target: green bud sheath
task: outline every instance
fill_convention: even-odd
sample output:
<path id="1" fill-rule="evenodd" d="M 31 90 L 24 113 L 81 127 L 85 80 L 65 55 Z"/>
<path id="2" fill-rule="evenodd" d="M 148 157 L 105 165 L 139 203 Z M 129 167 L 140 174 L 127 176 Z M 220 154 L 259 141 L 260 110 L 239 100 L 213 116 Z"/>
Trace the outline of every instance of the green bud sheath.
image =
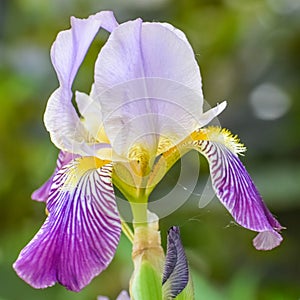
<path id="1" fill-rule="evenodd" d="M 152 299 L 162 300 L 162 292 L 161 277 L 160 275 L 147 260 L 142 259 L 142 261 L 139 265 L 139 269 L 135 271 L 134 276 L 131 282 L 131 298 L 135 300 L 154 300 Z"/>

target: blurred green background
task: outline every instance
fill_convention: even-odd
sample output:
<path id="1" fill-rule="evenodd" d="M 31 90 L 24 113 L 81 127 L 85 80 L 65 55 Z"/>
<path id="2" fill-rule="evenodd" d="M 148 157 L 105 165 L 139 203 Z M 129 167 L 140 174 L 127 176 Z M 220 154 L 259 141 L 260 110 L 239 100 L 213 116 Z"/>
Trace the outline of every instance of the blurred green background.
<path id="1" fill-rule="evenodd" d="M 283 231 L 284 243 L 272 252 L 259 252 L 253 248 L 251 242 L 255 234 L 236 225 L 228 213 L 216 199 L 203 208 L 198 208 L 202 183 L 207 181 L 208 172 L 207 163 L 201 164 L 199 183 L 189 200 L 178 210 L 161 221 L 161 227 L 164 245 L 167 229 L 172 225 L 180 225 L 183 240 L 194 276 L 196 299 L 220 300 L 285 299 L 300 299 L 300 237 L 299 233 L 300 223 L 300 163 L 299 159 L 300 145 L 300 2 L 296 0 L 251 0 L 247 1 L 231 0 L 77 0 L 0 0 L 0 102 L 1 106 L 0 129 L 0 300 L 77 299 L 95 299 L 100 294 L 115 298 L 122 289 L 127 289 L 132 267 L 129 263 L 131 246 L 123 236 L 116 257 L 107 270 L 80 293 L 70 292 L 59 286 L 43 290 L 34 290 L 17 277 L 11 266 L 23 246 L 30 240 L 44 220 L 44 205 L 31 201 L 30 196 L 33 190 L 43 183 L 53 171 L 58 151 L 51 143 L 42 121 L 43 114 L 48 97 L 57 86 L 57 80 L 49 59 L 49 49 L 58 32 L 69 27 L 69 16 L 85 17 L 100 10 L 113 9 L 119 22 L 140 17 L 149 21 L 163 21 L 171 23 L 185 32 L 192 45 L 201 68 L 206 100 L 212 106 L 226 98 L 229 105 L 219 119 L 222 125 L 237 133 L 249 149 L 243 160 L 270 209 L 287 229 Z M 73 88 L 88 92 L 92 81 L 92 67 L 97 53 L 108 35 L 101 33 L 92 47 Z M 176 180 L 177 165 L 160 186 L 161 192 L 167 191 Z"/>

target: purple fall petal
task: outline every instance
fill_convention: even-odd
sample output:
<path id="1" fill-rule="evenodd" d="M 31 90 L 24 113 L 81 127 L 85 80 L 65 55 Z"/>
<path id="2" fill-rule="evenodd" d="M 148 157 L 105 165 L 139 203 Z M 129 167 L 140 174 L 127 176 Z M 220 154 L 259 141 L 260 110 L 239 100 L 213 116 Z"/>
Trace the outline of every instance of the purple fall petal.
<path id="1" fill-rule="evenodd" d="M 97 275 L 108 266 L 114 255 L 119 239 L 121 228 L 120 221 L 115 200 L 113 187 L 111 181 L 111 165 L 106 165 L 98 169 L 86 169 L 80 173 L 79 164 L 81 160 L 77 159 L 62 168 L 54 177 L 53 182 L 47 204 L 49 215 L 40 230 L 28 245 L 23 249 L 14 265 L 15 270 L 24 281 L 36 288 L 44 288 L 53 285 L 57 282 L 74 291 L 79 291 L 85 286 Z"/>
<path id="2" fill-rule="evenodd" d="M 50 190 L 53 180 L 54 174 L 57 172 L 55 171 L 47 181 L 39 188 L 32 193 L 31 198 L 36 201 L 42 202 L 46 202 L 47 201 Z"/>
<path id="3" fill-rule="evenodd" d="M 57 158 L 56 167 L 53 173 L 49 179 L 38 189 L 32 193 L 32 199 L 38 201 L 42 202 L 46 202 L 48 198 L 53 179 L 55 175 L 61 168 L 62 167 L 67 164 L 73 159 L 77 157 L 78 156 L 64 151 L 60 151 Z"/>
<path id="4" fill-rule="evenodd" d="M 266 207 L 250 176 L 236 154 L 232 153 L 224 144 L 200 140 L 197 145 L 200 152 L 208 159 L 213 186 L 219 199 L 232 215 L 238 224 L 244 227 L 254 231 L 260 232 L 253 242 L 255 247 L 259 250 L 269 250 L 279 245 L 283 239 L 278 232 L 283 228 Z"/>
<path id="5" fill-rule="evenodd" d="M 163 286 L 168 281 L 167 288 L 167 299 L 174 299 L 177 295 L 181 293 L 186 286 L 189 280 L 189 272 L 187 260 L 185 254 L 184 249 L 181 242 L 180 235 L 179 227 L 174 226 L 169 229 L 168 233 L 167 246 L 166 260 L 163 274 L 163 278 L 162 282 Z"/>

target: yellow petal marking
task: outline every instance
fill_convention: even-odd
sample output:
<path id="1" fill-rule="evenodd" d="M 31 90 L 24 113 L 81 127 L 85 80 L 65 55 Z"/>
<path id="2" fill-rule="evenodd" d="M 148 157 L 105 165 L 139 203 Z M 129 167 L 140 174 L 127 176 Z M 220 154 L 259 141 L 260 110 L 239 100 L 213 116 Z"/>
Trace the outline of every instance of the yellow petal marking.
<path id="1" fill-rule="evenodd" d="M 65 182 L 65 183 L 62 188 L 62 190 L 69 191 L 71 191 L 76 188 L 77 185 L 80 179 L 87 171 L 96 169 L 100 168 L 106 164 L 107 164 L 111 161 L 103 160 L 101 160 L 95 157 L 81 157 L 72 162 L 69 166 L 69 168 Z"/>
<path id="2" fill-rule="evenodd" d="M 110 144 L 110 142 L 105 132 L 104 126 L 101 126 L 101 127 L 97 133 L 97 138 L 99 142 L 106 143 Z"/>
<path id="3" fill-rule="evenodd" d="M 150 154 L 148 150 L 141 145 L 137 144 L 132 147 L 129 151 L 128 157 L 130 165 L 135 174 L 139 176 L 139 177 L 143 177 L 149 173 L 150 169 Z"/>
<path id="4" fill-rule="evenodd" d="M 159 142 L 156 155 L 157 155 L 161 154 L 165 152 L 169 149 L 175 146 L 175 145 L 171 140 L 170 138 L 160 136 L 162 137 L 159 138 Z"/>
<path id="5" fill-rule="evenodd" d="M 212 126 L 205 128 L 201 128 L 196 130 L 187 137 L 177 145 L 168 149 L 167 151 L 163 152 L 159 160 L 155 164 L 153 169 L 150 174 L 147 184 L 146 195 L 147 193 L 148 197 L 155 187 L 176 162 L 179 159 L 185 154 L 191 150 L 197 148 L 198 142 L 205 140 L 213 142 L 220 143 L 224 145 L 234 153 L 242 155 L 246 151 L 246 147 L 242 144 L 237 136 L 232 134 L 228 129 Z"/>
<path id="6" fill-rule="evenodd" d="M 228 129 L 214 126 L 209 126 L 209 127 L 196 130 L 189 136 L 191 137 L 193 141 L 206 140 L 223 144 L 224 145 L 232 152 L 236 154 L 243 155 L 243 154 L 247 149 L 244 145 L 244 144 L 240 142 L 240 140 L 237 135 L 232 134 Z"/>

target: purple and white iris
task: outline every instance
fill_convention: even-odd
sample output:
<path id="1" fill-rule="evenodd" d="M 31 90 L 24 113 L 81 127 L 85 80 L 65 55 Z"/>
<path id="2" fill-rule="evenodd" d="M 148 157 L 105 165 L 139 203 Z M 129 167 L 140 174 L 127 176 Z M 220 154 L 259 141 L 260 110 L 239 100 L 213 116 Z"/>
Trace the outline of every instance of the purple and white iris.
<path id="1" fill-rule="evenodd" d="M 85 19 L 71 18 L 71 29 L 59 33 L 51 49 L 51 59 L 59 81 L 59 88 L 55 90 L 49 99 L 44 118 L 44 122 L 53 142 L 61 151 L 59 155 L 55 172 L 45 184 L 32 195 L 35 200 L 46 202 L 48 214 L 46 221 L 33 239 L 21 252 L 14 266 L 19 276 L 35 288 L 44 288 L 59 283 L 74 291 L 79 291 L 109 265 L 116 251 L 121 231 L 121 224 L 112 183 L 112 176 L 115 164 L 129 163 L 137 174 L 146 175 L 155 167 L 157 156 L 168 153 L 172 147 L 195 149 L 204 155 L 209 161 L 213 185 L 218 197 L 239 224 L 258 233 L 253 245 L 258 249 L 271 249 L 279 245 L 283 238 L 278 233 L 282 228 L 265 206 L 250 177 L 237 156 L 244 149 L 229 132 L 214 127 L 202 128 L 227 107 L 225 102 L 203 113 L 203 98 L 200 72 L 192 49 L 183 32 L 166 23 L 148 23 L 139 19 L 118 24 L 111 12 L 104 11 Z M 76 91 L 75 97 L 80 117 L 72 104 L 72 83 L 92 41 L 101 27 L 111 34 L 99 54 L 95 65 L 94 82 L 89 96 Z"/>

